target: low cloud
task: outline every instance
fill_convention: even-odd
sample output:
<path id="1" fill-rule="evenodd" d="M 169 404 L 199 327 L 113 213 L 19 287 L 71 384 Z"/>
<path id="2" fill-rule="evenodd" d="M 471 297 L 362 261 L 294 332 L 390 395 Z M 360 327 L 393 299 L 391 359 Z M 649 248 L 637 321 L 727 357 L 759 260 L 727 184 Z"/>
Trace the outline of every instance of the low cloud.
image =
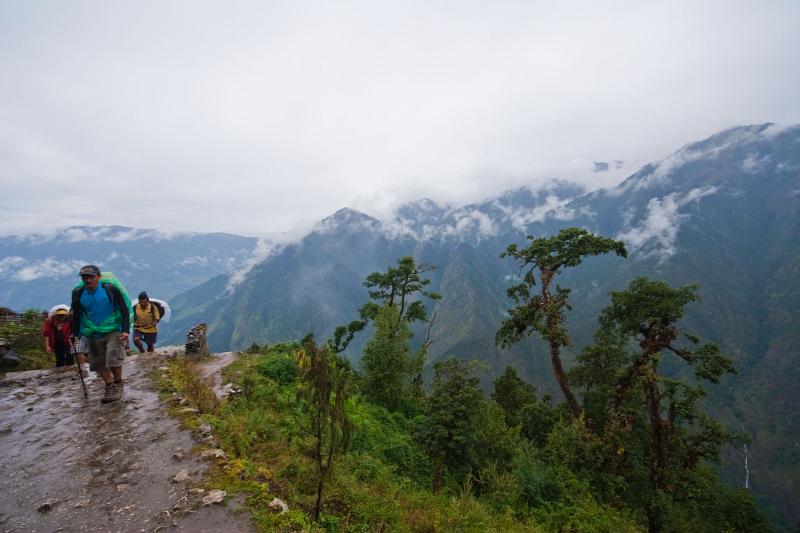
<path id="1" fill-rule="evenodd" d="M 205 256 L 191 256 L 181 260 L 180 263 L 181 266 L 206 266 L 209 262 L 209 258 Z"/>
<path id="2" fill-rule="evenodd" d="M 735 124 L 769 120 L 798 120 L 797 2 L 751 3 L 712 2 L 701 9 L 678 9 L 666 2 L 641 10 L 586 1 L 544 7 L 538 3 L 391 3 L 359 2 L 310 10 L 298 4 L 246 1 L 227 5 L 222 18 L 218 3 L 126 2 L 52 2 L 45 10 L 36 2 L 0 2 L 0 47 L 15 52 L 0 57 L 5 83 L 0 85 L 0 203 L 6 235 L 52 227 L 121 223 L 135 218 L 153 226 L 271 236 L 301 226 L 305 232 L 323 215 L 345 205 L 382 214 L 415 197 L 428 196 L 444 202 L 467 203 L 521 185 L 567 176 L 595 189 L 618 184 L 614 159 L 643 162 L 659 157 L 679 144 Z M 137 238 L 135 234 L 116 234 L 117 240 Z M 76 231 L 75 240 L 93 237 Z"/>
<path id="3" fill-rule="evenodd" d="M 415 227 L 414 220 L 399 217 L 382 223 L 381 228 L 389 238 L 409 237 L 415 240 L 422 242 L 440 239 L 453 239 L 464 240 L 470 238 L 481 239 L 497 235 L 498 231 L 498 225 L 489 215 L 473 207 L 467 207 L 454 210 L 445 210 L 434 223 Z"/>
<path id="4" fill-rule="evenodd" d="M 439 239 L 474 239 L 479 240 L 497 235 L 503 231 L 513 230 L 526 232 L 531 224 L 550 218 L 563 221 L 571 220 L 579 216 L 594 217 L 594 213 L 588 207 L 572 208 L 567 205 L 584 190 L 576 185 L 557 182 L 555 186 L 568 189 L 567 185 L 573 185 L 571 195 L 562 197 L 554 191 L 554 184 L 511 190 L 478 204 L 472 204 L 462 207 L 441 206 L 431 201 L 426 200 L 403 206 L 394 212 L 394 217 L 382 222 L 382 228 L 389 238 L 409 237 L 421 242 Z M 531 201 L 539 203 L 532 206 Z"/>
<path id="5" fill-rule="evenodd" d="M 170 231 L 148 228 L 133 228 L 118 226 L 95 226 L 89 227 L 73 226 L 67 228 L 46 230 L 33 233 L 14 235 L 15 241 L 35 245 L 45 244 L 51 242 L 64 242 L 73 243 L 94 241 L 107 242 L 127 242 L 146 239 L 156 241 L 169 240 L 181 236 L 197 234 L 195 232 L 177 231 Z"/>
<path id="6" fill-rule="evenodd" d="M 570 199 L 562 199 L 555 195 L 548 195 L 543 203 L 531 209 L 527 208 L 514 209 L 504 206 L 498 202 L 495 202 L 496 207 L 503 211 L 508 221 L 517 229 L 524 230 L 529 224 L 542 221 L 546 218 L 548 213 L 567 203 Z"/>
<path id="7" fill-rule="evenodd" d="M 565 205 L 561 205 L 546 214 L 549 217 L 551 217 L 556 220 L 565 221 L 572 220 L 579 216 L 586 216 L 592 218 L 596 215 L 587 205 L 577 209 L 568 207 Z"/>
<path id="8" fill-rule="evenodd" d="M 244 262 L 237 265 L 230 265 L 229 278 L 226 290 L 230 294 L 245 278 L 248 273 L 258 264 L 262 262 L 282 248 L 281 246 L 269 241 L 259 238 L 254 249 L 249 257 Z"/>
<path id="9" fill-rule="evenodd" d="M 108 226 L 100 226 L 96 227 L 72 227 L 67 229 L 61 234 L 56 233 L 51 235 L 50 239 L 59 238 L 72 243 L 88 241 L 127 242 L 146 239 L 153 240 L 164 240 L 173 238 L 180 235 L 191 234 L 188 232 L 168 232 L 160 230 L 143 228 L 135 228 Z"/>
<path id="10" fill-rule="evenodd" d="M 80 260 L 59 260 L 53 257 L 49 257 L 45 259 L 29 262 L 20 257 L 6 257 L 0 261 L 0 276 L 16 281 L 26 282 L 46 277 L 59 278 L 70 276 L 74 276 L 79 269 L 86 263 Z"/>
<path id="11" fill-rule="evenodd" d="M 768 127 L 764 129 L 761 133 L 762 136 L 768 139 L 771 139 L 780 135 L 786 132 L 798 129 L 800 126 L 796 124 L 788 123 L 771 123 Z"/>
<path id="12" fill-rule="evenodd" d="M 651 198 L 648 203 L 646 215 L 639 224 L 618 235 L 617 238 L 625 241 L 630 251 L 638 253 L 643 257 L 657 257 L 661 263 L 676 253 L 676 243 L 679 229 L 682 222 L 688 218 L 688 214 L 679 212 L 681 208 L 697 201 L 706 196 L 717 191 L 716 187 L 697 188 L 684 195 L 674 193 L 658 198 Z"/>
<path id="13" fill-rule="evenodd" d="M 526 231 L 529 225 L 536 222 L 542 222 L 550 218 L 562 221 L 572 220 L 578 216 L 582 215 L 591 217 L 595 214 L 586 206 L 576 209 L 567 206 L 574 198 L 561 198 L 556 195 L 548 195 L 543 203 L 531 209 L 527 208 L 511 209 L 498 203 L 494 204 L 504 212 L 506 220 L 516 229 L 522 231 Z"/>
<path id="14" fill-rule="evenodd" d="M 438 233 L 443 237 L 455 237 L 462 238 L 469 234 L 474 236 L 479 239 L 497 235 L 497 227 L 494 221 L 486 214 L 475 209 L 463 212 L 455 213 L 455 220 L 453 224 L 448 224 L 439 229 Z"/>
<path id="15" fill-rule="evenodd" d="M 742 163 L 742 170 L 747 173 L 752 174 L 758 173 L 767 167 L 770 162 L 770 158 L 768 155 L 763 157 L 758 154 L 750 154 Z"/>
<path id="16" fill-rule="evenodd" d="M 26 261 L 23 257 L 16 256 L 3 257 L 5 258 L 0 259 L 0 276 L 5 277 L 12 277 L 8 274 L 15 272 L 20 266 L 24 265 Z"/>
<path id="17" fill-rule="evenodd" d="M 700 143 L 694 143 L 683 147 L 660 161 L 650 165 L 649 172 L 644 172 L 638 179 L 632 180 L 607 193 L 612 196 L 618 195 L 633 187 L 634 190 L 641 190 L 668 183 L 671 175 L 686 164 L 703 159 L 716 159 L 719 155 L 733 146 L 747 144 L 767 138 L 765 132 L 771 129 L 760 126 L 752 126 L 722 132 Z M 744 163 L 744 170 L 749 172 L 755 171 L 757 165 L 764 163 L 755 156 L 750 156 Z"/>

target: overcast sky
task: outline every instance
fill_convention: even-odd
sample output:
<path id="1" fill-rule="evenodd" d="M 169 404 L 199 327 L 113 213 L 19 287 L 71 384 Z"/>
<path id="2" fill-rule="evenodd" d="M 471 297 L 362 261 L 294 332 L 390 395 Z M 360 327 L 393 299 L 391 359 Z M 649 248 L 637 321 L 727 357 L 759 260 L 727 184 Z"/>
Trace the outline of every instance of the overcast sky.
<path id="1" fill-rule="evenodd" d="M 20 233 L 78 224 L 116 224 L 172 230 L 225 231 L 249 235 L 294 234 L 345 205 L 381 217 L 399 204 L 422 197 L 458 204 L 478 200 L 517 186 L 565 177 L 595 187 L 613 185 L 636 167 L 722 129 L 740 124 L 800 121 L 800 1 L 523 2 L 267 2 L 0 0 L 0 234 Z M 594 174 L 593 161 L 625 160 L 623 169 Z"/>

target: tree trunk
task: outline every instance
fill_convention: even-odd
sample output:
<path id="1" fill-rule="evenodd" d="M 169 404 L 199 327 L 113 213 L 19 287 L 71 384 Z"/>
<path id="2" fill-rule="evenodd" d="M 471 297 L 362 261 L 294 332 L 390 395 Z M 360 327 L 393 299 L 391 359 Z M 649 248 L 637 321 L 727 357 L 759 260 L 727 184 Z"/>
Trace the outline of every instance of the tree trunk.
<path id="1" fill-rule="evenodd" d="M 321 475 L 318 483 L 317 494 L 315 508 L 314 520 L 317 522 L 319 521 L 324 484 L 324 479 Z"/>
<path id="2" fill-rule="evenodd" d="M 648 533 L 659 533 L 662 531 L 658 514 L 653 508 L 652 502 L 649 502 L 647 506 L 646 512 L 648 520 Z"/>
<path id="3" fill-rule="evenodd" d="M 655 508 L 653 500 L 657 497 L 661 484 L 662 471 L 664 466 L 664 456 L 662 438 L 660 410 L 660 396 L 654 376 L 649 376 L 644 383 L 651 429 L 651 445 L 649 467 L 649 474 L 651 486 L 651 493 L 647 508 L 648 522 L 648 529 L 650 533 L 660 533 L 661 527 L 660 512 Z"/>
<path id="4" fill-rule="evenodd" d="M 569 387 L 567 376 L 561 363 L 558 346 L 553 343 L 550 343 L 551 360 L 556 378 L 572 413 L 575 418 L 581 418 L 582 410 L 577 400 Z"/>
<path id="5" fill-rule="evenodd" d="M 440 492 L 444 468 L 444 456 L 438 456 L 436 463 L 436 468 L 433 483 L 433 494 L 437 496 Z"/>
<path id="6" fill-rule="evenodd" d="M 318 522 L 321 506 L 322 496 L 324 485 L 325 472 L 322 455 L 323 453 L 323 441 L 322 414 L 320 409 L 317 409 L 315 455 L 315 461 L 317 465 L 318 483 L 314 520 Z"/>
<path id="7" fill-rule="evenodd" d="M 655 488 L 661 487 L 661 476 L 665 461 L 662 438 L 662 422 L 660 414 L 660 397 L 657 383 L 652 380 L 645 381 L 645 391 L 647 399 L 648 411 L 651 427 L 651 444 L 650 473 L 651 481 Z"/>
<path id="8" fill-rule="evenodd" d="M 562 391 L 572 414 L 576 419 L 581 417 L 582 410 L 569 385 L 568 380 L 560 359 L 560 347 L 556 340 L 556 336 L 553 332 L 557 329 L 557 319 L 546 311 L 548 336 L 547 340 L 550 348 L 551 360 L 555 376 Z M 543 270 L 541 274 L 541 291 L 543 302 L 545 306 L 549 305 L 552 299 L 549 289 L 554 273 L 552 270 Z"/>

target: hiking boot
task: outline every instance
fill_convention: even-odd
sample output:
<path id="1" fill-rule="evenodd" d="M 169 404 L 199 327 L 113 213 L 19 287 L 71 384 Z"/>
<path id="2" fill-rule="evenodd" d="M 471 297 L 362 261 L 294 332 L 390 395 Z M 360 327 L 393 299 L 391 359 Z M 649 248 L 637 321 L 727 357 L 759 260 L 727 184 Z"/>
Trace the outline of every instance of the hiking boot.
<path id="1" fill-rule="evenodd" d="M 101 403 L 108 403 L 114 401 L 113 397 L 116 391 L 116 387 L 113 382 L 105 385 L 105 389 L 103 397 L 101 399 Z"/>
<path id="2" fill-rule="evenodd" d="M 122 383 L 114 383 L 113 388 L 111 392 L 111 395 L 108 400 L 110 402 L 117 402 L 122 399 Z"/>
<path id="3" fill-rule="evenodd" d="M 121 382 L 119 383 L 113 383 L 105 385 L 105 390 L 104 395 L 101 399 L 101 403 L 108 403 L 118 401 L 122 398 L 122 386 Z"/>

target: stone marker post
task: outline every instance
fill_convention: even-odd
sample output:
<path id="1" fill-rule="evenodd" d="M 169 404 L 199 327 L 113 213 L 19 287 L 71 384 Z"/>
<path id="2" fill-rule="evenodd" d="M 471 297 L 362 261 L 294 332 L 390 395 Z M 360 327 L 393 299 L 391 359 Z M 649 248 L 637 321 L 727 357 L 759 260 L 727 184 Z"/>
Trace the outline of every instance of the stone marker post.
<path id="1" fill-rule="evenodd" d="M 206 338 L 207 327 L 205 323 L 200 323 L 189 330 L 185 347 L 186 356 L 198 357 L 196 358 L 207 356 L 209 355 Z"/>

